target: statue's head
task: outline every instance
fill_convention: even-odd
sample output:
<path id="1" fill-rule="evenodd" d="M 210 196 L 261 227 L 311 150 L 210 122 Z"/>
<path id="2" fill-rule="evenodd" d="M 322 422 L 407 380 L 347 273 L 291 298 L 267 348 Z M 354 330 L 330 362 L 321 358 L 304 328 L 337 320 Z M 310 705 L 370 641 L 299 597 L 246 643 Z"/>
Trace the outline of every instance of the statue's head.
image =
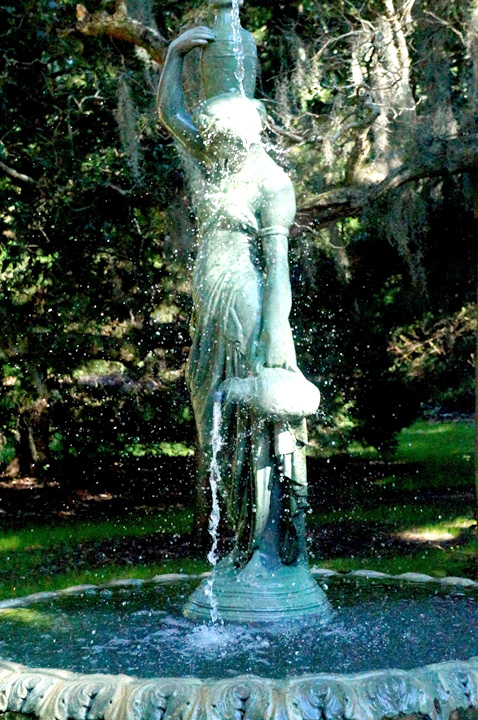
<path id="1" fill-rule="evenodd" d="M 260 101 L 232 92 L 216 96 L 206 101 L 199 107 L 197 117 L 197 125 L 206 146 L 219 153 L 224 152 L 229 152 L 235 147 L 249 147 L 254 144 L 261 142 L 261 132 L 266 113 L 264 106 Z"/>

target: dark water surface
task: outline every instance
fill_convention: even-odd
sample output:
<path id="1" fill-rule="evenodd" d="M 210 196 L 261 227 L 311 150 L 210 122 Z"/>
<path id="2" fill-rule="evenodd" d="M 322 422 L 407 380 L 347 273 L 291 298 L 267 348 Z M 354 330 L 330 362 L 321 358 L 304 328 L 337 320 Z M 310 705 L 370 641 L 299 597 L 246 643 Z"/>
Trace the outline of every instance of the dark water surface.
<path id="1" fill-rule="evenodd" d="M 181 617 L 181 608 L 194 586 L 184 582 L 173 586 L 145 585 L 141 588 L 91 591 L 80 596 L 62 597 L 0 614 L 0 657 L 35 667 L 53 667 L 79 672 L 123 673 L 140 677 L 187 676 L 218 679 L 249 673 L 274 678 L 322 672 L 351 673 L 389 667 L 408 669 L 425 664 L 456 659 L 466 660 L 478 653 L 478 602 L 476 594 L 461 589 L 445 591 L 437 585 L 386 584 L 355 579 L 321 582 L 335 610 L 333 621 L 324 628 L 315 628 L 313 622 L 266 626 L 200 625 Z"/>

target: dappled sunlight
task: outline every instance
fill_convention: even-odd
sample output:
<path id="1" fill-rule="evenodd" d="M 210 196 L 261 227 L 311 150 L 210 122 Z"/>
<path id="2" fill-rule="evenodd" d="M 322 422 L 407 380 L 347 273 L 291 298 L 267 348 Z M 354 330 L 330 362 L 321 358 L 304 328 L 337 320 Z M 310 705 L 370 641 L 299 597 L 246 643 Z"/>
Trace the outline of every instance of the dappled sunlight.
<path id="1" fill-rule="evenodd" d="M 76 495 L 81 499 L 85 501 L 92 501 L 96 502 L 109 501 L 119 496 L 109 493 L 92 494 L 89 492 L 81 489 L 76 491 Z"/>
<path id="2" fill-rule="evenodd" d="M 396 534 L 395 537 L 403 540 L 421 542 L 427 542 L 446 541 L 454 539 L 455 535 L 452 533 L 437 529 L 435 530 L 416 530 L 404 531 Z"/>
<path id="3" fill-rule="evenodd" d="M 411 435 L 415 434 L 420 435 L 440 434 L 444 434 L 449 433 L 454 428 L 448 424 L 437 424 L 430 424 L 425 427 L 420 427 L 411 429 L 407 429 L 407 433 Z"/>
<path id="4" fill-rule="evenodd" d="M 126 537 L 139 538 L 143 536 L 159 534 L 163 535 L 174 534 L 178 536 L 191 531 L 193 519 L 193 512 L 180 508 L 171 508 L 164 512 L 158 512 L 139 519 L 133 517 L 120 522 L 114 519 L 88 523 L 84 521 L 59 525 L 53 528 L 46 526 L 33 527 L 3 535 L 0 539 L 0 556 L 7 556 L 11 553 L 28 553 L 32 555 L 31 562 L 36 562 L 35 558 L 40 553 L 46 550 L 52 551 L 61 546 L 65 552 L 73 546 L 77 547 L 79 544 Z M 100 496 L 99 501 L 107 498 Z"/>
<path id="5" fill-rule="evenodd" d="M 466 474 L 471 471 L 471 466 L 474 431 L 472 422 L 447 422 L 443 423 L 420 421 L 409 428 L 403 429 L 398 438 L 399 444 L 394 460 L 403 460 L 414 463 L 424 463 L 424 469 L 433 467 L 436 472 L 436 466 L 449 467 L 456 464 L 455 472 L 459 471 L 460 467 L 464 465 L 466 469 Z"/>
<path id="6" fill-rule="evenodd" d="M 0 609 L 0 622 L 9 622 L 21 625 L 33 625 L 44 629 L 48 629 L 52 627 L 55 621 L 54 617 L 46 612 L 43 612 L 35 609 L 27 608 L 9 608 L 7 609 Z"/>
<path id="7" fill-rule="evenodd" d="M 0 538 L 0 553 L 15 551 L 23 547 L 23 543 L 18 535 L 10 536 Z"/>
<path id="8" fill-rule="evenodd" d="M 434 526 L 429 525 L 420 527 L 414 527 L 394 534 L 394 537 L 406 541 L 427 543 L 432 542 L 445 542 L 453 540 L 459 537 L 463 530 L 473 527 L 476 522 L 470 518 L 458 517 L 454 520 L 450 520 L 445 523 L 440 523 Z"/>

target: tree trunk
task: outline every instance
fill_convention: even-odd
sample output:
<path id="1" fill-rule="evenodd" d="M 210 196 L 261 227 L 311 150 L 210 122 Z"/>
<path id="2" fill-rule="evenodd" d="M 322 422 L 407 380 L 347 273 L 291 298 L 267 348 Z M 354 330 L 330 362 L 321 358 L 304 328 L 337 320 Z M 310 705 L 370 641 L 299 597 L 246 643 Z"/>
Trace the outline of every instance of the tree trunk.
<path id="1" fill-rule="evenodd" d="M 42 396 L 36 400 L 33 406 L 22 410 L 19 417 L 19 450 L 18 455 L 20 476 L 29 476 L 42 477 L 50 460 L 49 439 L 50 431 L 50 420 L 48 408 L 48 401 L 46 396 Z"/>

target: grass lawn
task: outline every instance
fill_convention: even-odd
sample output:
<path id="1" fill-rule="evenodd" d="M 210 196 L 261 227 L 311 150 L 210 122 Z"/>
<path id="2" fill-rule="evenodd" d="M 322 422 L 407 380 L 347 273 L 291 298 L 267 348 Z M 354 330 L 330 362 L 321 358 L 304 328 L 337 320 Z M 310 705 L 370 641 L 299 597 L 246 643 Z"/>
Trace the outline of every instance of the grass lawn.
<path id="1" fill-rule="evenodd" d="M 474 462 L 473 454 L 474 444 L 474 427 L 472 422 L 460 422 L 438 423 L 417 422 L 412 427 L 402 430 L 399 437 L 399 444 L 393 459 L 403 462 L 420 463 L 420 472 L 408 478 L 408 486 L 405 482 L 402 487 L 413 488 L 428 486 L 431 482 L 434 488 L 442 488 L 449 492 L 460 487 L 471 488 L 473 484 Z"/>
<path id="2" fill-rule="evenodd" d="M 355 468 L 352 459 L 346 483 L 339 492 L 334 488 L 324 488 L 324 501 L 312 504 L 309 517 L 311 563 L 342 571 L 365 568 L 396 574 L 409 571 L 422 572 L 435 576 L 458 575 L 475 577 L 476 542 L 473 525 L 473 427 L 471 423 L 430 423 L 420 422 L 401 432 L 397 452 L 390 458 L 381 458 L 372 454 Z M 114 578 L 149 577 L 166 572 L 200 573 L 207 568 L 207 560 L 177 552 L 181 542 L 194 529 L 191 509 L 175 506 L 130 512 L 125 508 L 124 514 L 111 520 L 83 519 L 80 523 L 73 518 L 47 524 L 41 522 L 4 531 L 0 536 L 0 599 L 84 583 L 100 584 Z M 162 547 L 162 553 L 154 553 L 155 547 Z"/>
<path id="3" fill-rule="evenodd" d="M 163 543 L 170 538 L 178 538 L 191 531 L 193 518 L 191 510 L 172 507 L 154 515 L 138 518 L 127 515 L 123 518 L 99 522 L 59 522 L 56 527 L 37 525 L 8 531 L 0 535 L 0 599 L 28 594 L 45 590 L 55 590 L 78 584 L 101 584 L 116 578 L 149 578 L 157 574 L 173 572 L 196 573 L 206 570 L 208 562 L 184 557 L 181 562 L 174 558 L 174 548 L 171 553 L 171 558 L 164 557 L 152 562 L 143 561 L 140 549 L 133 552 L 134 561 L 124 557 L 125 547 L 135 548 L 135 543 L 147 537 L 149 542 Z"/>
<path id="4" fill-rule="evenodd" d="M 449 575 L 475 577 L 477 549 L 474 521 L 474 463 L 473 458 L 474 428 L 472 422 L 427 423 L 419 422 L 401 432 L 396 453 L 385 459 L 370 454 L 371 468 L 374 461 L 385 461 L 383 476 L 368 480 L 358 479 L 351 485 L 345 508 L 338 504 L 327 512 L 313 513 L 308 525 L 319 527 L 330 524 L 346 533 L 348 527 L 368 527 L 373 552 L 367 552 L 367 539 L 356 553 L 324 558 L 320 565 L 340 571 L 365 568 L 396 574 L 407 572 L 419 572 L 438 577 Z"/>

